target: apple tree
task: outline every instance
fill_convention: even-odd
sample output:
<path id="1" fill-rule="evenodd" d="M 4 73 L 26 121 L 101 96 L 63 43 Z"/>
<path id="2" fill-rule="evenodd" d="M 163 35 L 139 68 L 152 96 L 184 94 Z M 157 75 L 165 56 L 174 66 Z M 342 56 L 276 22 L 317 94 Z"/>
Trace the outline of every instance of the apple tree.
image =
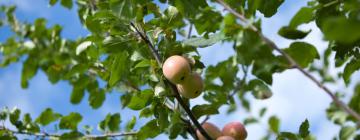
<path id="1" fill-rule="evenodd" d="M 49 5 L 59 4 L 68 9 L 76 8 L 82 25 L 92 34 L 75 40 L 66 39 L 61 36 L 63 27 L 59 25 L 48 26 L 45 18 L 38 18 L 32 23 L 24 22 L 17 19 L 15 14 L 16 6 L 4 5 L 0 7 L 0 26 L 10 26 L 12 35 L 0 44 L 0 67 L 5 68 L 13 63 L 22 63 L 21 88 L 28 89 L 30 80 L 40 71 L 45 72 L 52 85 L 64 80 L 73 86 L 69 102 L 75 106 L 85 99 L 93 109 L 101 108 L 107 94 L 114 91 L 120 93 L 121 106 L 138 112 L 138 116 L 130 120 L 120 121 L 121 112 L 107 115 L 98 125 L 100 135 L 93 134 L 90 129 L 80 130 L 78 124 L 88 117 L 76 112 L 61 114 L 56 112 L 56 108 L 47 108 L 38 116 L 32 116 L 18 108 L 11 109 L 5 108 L 0 111 L 0 139 L 16 139 L 21 135 L 26 135 L 31 138 L 72 139 L 144 139 L 153 138 L 161 134 L 167 135 L 169 139 L 181 138 L 186 139 L 246 139 L 247 135 L 246 126 L 255 124 L 266 114 L 266 107 L 261 110 L 258 117 L 251 117 L 227 124 L 223 129 L 206 120 L 212 115 L 232 113 L 240 108 L 252 112 L 251 103 L 244 95 L 253 94 L 252 98 L 260 100 L 271 99 L 272 94 L 271 87 L 274 74 L 279 74 L 290 69 L 296 69 L 321 89 L 332 101 L 327 110 L 327 119 L 342 127 L 336 139 L 360 139 L 360 90 L 359 77 L 352 76 L 360 67 L 360 0 L 311 0 L 294 15 L 288 24 L 277 31 L 279 36 L 293 41 L 288 47 L 281 47 L 262 33 L 262 19 L 272 17 L 285 0 L 79 0 L 49 0 Z M 297 132 L 279 130 L 280 121 L 275 115 L 268 118 L 269 131 L 262 139 L 316 139 L 309 130 L 310 125 L 307 119 L 300 125 Z M 205 66 L 197 49 L 211 46 L 216 43 L 232 44 L 235 54 L 216 64 Z M 303 40 L 312 30 L 300 30 L 299 26 L 314 22 L 323 35 L 328 45 L 324 52 L 318 52 L 315 46 Z M 332 90 L 327 86 L 340 81 L 349 85 L 356 85 L 349 98 L 343 98 L 345 93 Z M 56 124 L 62 133 L 45 133 L 40 129 L 50 124 Z M 149 121 L 136 130 L 133 126 L 138 123 L 136 118 L 148 118 Z M 342 70 L 336 76 L 328 74 L 331 64 Z M 192 102 L 193 98 L 202 98 L 208 103 L 202 104 Z M 3 124 L 7 120 L 17 129 L 11 129 Z M 228 106 L 228 112 L 219 112 L 219 107 Z M 126 123 L 126 128 L 120 128 L 120 123 Z M 314 65 L 317 61 L 322 65 Z M 83 98 L 88 93 L 88 99 Z M 105 83 L 105 87 L 98 84 Z"/>

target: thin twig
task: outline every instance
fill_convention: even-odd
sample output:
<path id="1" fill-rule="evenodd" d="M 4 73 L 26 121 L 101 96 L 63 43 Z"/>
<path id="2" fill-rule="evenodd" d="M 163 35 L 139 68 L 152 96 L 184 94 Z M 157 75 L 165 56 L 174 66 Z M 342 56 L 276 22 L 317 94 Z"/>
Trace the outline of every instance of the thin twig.
<path id="1" fill-rule="evenodd" d="M 209 120 L 210 118 L 209 114 L 208 116 L 207 114 L 204 119 L 201 123 L 202 124 L 203 124 Z"/>
<path id="2" fill-rule="evenodd" d="M 164 80 L 165 85 L 169 87 L 171 87 L 170 88 L 176 99 L 185 111 L 191 120 L 204 137 L 210 140 L 212 139 L 202 127 L 194 115 L 191 111 L 187 104 L 183 101 L 175 85 L 166 80 Z M 136 32 L 139 34 L 143 41 L 145 41 L 145 42 L 151 51 L 157 62 L 160 67 L 162 67 L 162 62 L 160 58 L 160 55 L 156 52 L 154 47 L 152 43 L 150 42 L 145 33 L 145 30 L 144 33 L 140 32 L 138 28 L 132 23 L 129 24 L 136 30 Z"/>
<path id="3" fill-rule="evenodd" d="M 350 115 L 356 119 L 359 126 L 360 124 L 360 115 L 350 108 L 337 97 L 336 97 L 334 93 L 331 92 L 329 88 L 328 88 L 324 85 L 308 72 L 302 68 L 300 66 L 295 60 L 282 50 L 272 41 L 266 37 L 253 25 L 241 14 L 240 14 L 234 10 L 222 0 L 217 0 L 219 4 L 220 4 L 227 10 L 238 18 L 243 22 L 246 24 L 248 24 L 250 29 L 259 34 L 259 35 L 262 39 L 267 45 L 268 46 L 272 48 L 278 52 L 287 60 L 290 65 L 290 67 L 295 68 L 297 69 L 312 81 L 320 88 L 324 90 L 332 99 L 335 103 Z"/>
<path id="4" fill-rule="evenodd" d="M 187 37 L 189 39 L 191 36 L 193 25 L 194 24 L 190 24 Z"/>
<path id="5" fill-rule="evenodd" d="M 245 84 L 248 72 L 248 68 L 250 67 L 246 67 L 246 68 L 242 65 L 241 67 L 244 73 L 244 75 L 241 81 L 239 82 L 238 83 L 231 94 L 230 93 L 229 98 L 234 96 L 243 86 Z"/>

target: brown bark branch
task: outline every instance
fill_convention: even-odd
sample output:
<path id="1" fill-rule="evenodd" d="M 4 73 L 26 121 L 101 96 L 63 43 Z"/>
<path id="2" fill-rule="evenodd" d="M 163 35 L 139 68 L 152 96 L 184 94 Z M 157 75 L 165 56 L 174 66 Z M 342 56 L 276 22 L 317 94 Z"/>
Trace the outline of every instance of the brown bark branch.
<path id="1" fill-rule="evenodd" d="M 8 129 L 4 127 L 0 127 L 0 130 L 7 131 L 15 134 L 26 135 L 40 137 L 61 137 L 61 134 L 54 134 L 42 132 L 36 133 L 29 132 L 19 131 Z M 138 133 L 136 132 L 122 132 L 118 133 L 112 133 L 97 135 L 85 135 L 81 137 L 88 138 L 100 138 L 113 137 L 117 137 L 128 136 L 135 135 Z"/>
<path id="2" fill-rule="evenodd" d="M 212 139 L 202 127 L 201 125 L 196 118 L 187 105 L 182 99 L 175 85 L 166 80 L 164 80 L 165 85 L 169 87 L 171 87 L 170 88 L 176 99 L 185 111 L 189 117 L 190 119 L 201 133 L 203 136 L 209 140 L 213 140 Z M 160 56 L 155 49 L 155 48 L 148 38 L 147 37 L 144 30 L 144 33 L 140 32 L 138 28 L 132 23 L 129 24 L 135 29 L 137 33 L 147 45 L 151 51 L 152 54 L 155 58 L 159 66 L 162 67 L 162 62 Z"/>
<path id="3" fill-rule="evenodd" d="M 281 49 L 272 41 L 268 38 L 266 37 L 252 24 L 241 14 L 237 12 L 228 5 L 222 0 L 217 0 L 217 2 L 221 5 L 227 10 L 234 15 L 244 23 L 248 25 L 250 29 L 259 34 L 259 35 L 262 39 L 267 45 L 268 46 L 280 53 L 288 62 L 292 68 L 298 69 L 301 73 L 307 77 L 312 81 L 320 88 L 324 90 L 327 95 L 331 97 L 331 98 L 335 103 L 335 104 L 341 108 L 350 115 L 356 119 L 358 124 L 360 124 L 360 115 L 358 114 L 348 106 L 344 103 L 337 97 L 336 97 L 334 93 L 331 92 L 329 88 L 328 88 L 324 85 L 308 72 L 302 68 L 300 66 L 296 61 Z"/>

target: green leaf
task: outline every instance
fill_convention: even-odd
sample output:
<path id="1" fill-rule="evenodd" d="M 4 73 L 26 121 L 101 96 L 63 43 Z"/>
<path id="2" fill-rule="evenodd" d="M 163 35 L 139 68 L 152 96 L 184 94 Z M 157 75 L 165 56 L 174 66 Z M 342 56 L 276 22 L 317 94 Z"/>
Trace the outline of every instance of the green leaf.
<path id="1" fill-rule="evenodd" d="M 71 0 L 61 0 L 61 5 L 69 9 L 71 9 L 73 5 L 73 1 Z"/>
<path id="2" fill-rule="evenodd" d="M 294 29 L 298 27 L 300 25 L 304 23 L 308 23 L 314 19 L 314 13 L 313 15 L 314 9 L 310 7 L 303 7 L 295 14 L 297 15 L 293 16 L 289 24 L 289 27 Z"/>
<path id="3" fill-rule="evenodd" d="M 128 105 L 129 108 L 135 110 L 139 110 L 144 108 L 151 102 L 153 95 L 153 91 L 150 89 L 146 89 L 148 90 L 144 90 L 139 93 L 136 93 L 136 94 L 132 96 L 130 103 Z"/>
<path id="4" fill-rule="evenodd" d="M 343 17 L 337 17 L 335 18 L 330 18 L 326 19 L 322 25 L 322 30 L 326 39 L 330 40 L 334 40 L 338 41 L 342 43 L 353 43 L 359 40 L 360 40 L 360 25 L 359 27 L 360 21 L 347 19 Z"/>
<path id="5" fill-rule="evenodd" d="M 289 48 L 284 49 L 284 51 L 296 61 L 300 66 L 300 67 L 305 68 L 316 59 L 319 59 L 320 57 L 315 47 L 312 45 L 305 42 L 293 42 L 290 46 Z"/>
<path id="6" fill-rule="evenodd" d="M 311 31 L 312 30 L 306 31 L 297 30 L 297 29 L 286 26 L 282 27 L 278 32 L 278 34 L 285 38 L 290 39 L 302 39 L 308 35 Z"/>
<path id="7" fill-rule="evenodd" d="M 128 53 L 124 51 L 123 52 L 116 54 L 113 61 L 111 65 L 111 72 L 110 76 L 109 83 L 110 86 L 114 86 L 117 82 L 125 77 L 128 72 L 129 65 L 128 62 Z"/>
<path id="8" fill-rule="evenodd" d="M 83 42 L 76 47 L 76 55 L 79 55 L 83 52 L 90 46 L 92 45 L 92 42 L 90 41 L 85 41 Z"/>
<path id="9" fill-rule="evenodd" d="M 182 132 L 184 128 L 184 124 L 180 123 L 172 123 L 169 127 L 169 139 L 176 139 L 177 136 Z"/>
<path id="10" fill-rule="evenodd" d="M 74 139 L 78 139 L 83 136 L 85 135 L 80 132 L 76 131 L 72 131 L 70 132 L 65 133 L 60 136 L 60 140 L 65 140 Z"/>
<path id="11" fill-rule="evenodd" d="M 353 109 L 355 111 L 359 113 L 360 111 L 360 83 L 358 83 L 354 89 L 354 92 L 349 103 L 349 107 Z"/>
<path id="12" fill-rule="evenodd" d="M 350 81 L 351 76 L 354 72 L 359 70 L 360 68 L 360 58 L 359 60 L 355 59 L 353 59 L 347 64 L 346 64 L 343 74 L 343 78 L 346 84 L 348 84 Z"/>
<path id="13" fill-rule="evenodd" d="M 307 119 L 300 125 L 299 132 L 299 133 L 302 138 L 307 138 L 305 137 L 309 136 L 310 133 L 309 128 L 309 123 Z"/>
<path id="14" fill-rule="evenodd" d="M 207 4 L 206 0 L 198 0 L 194 1 L 190 0 L 172 0 L 174 1 L 169 1 L 170 4 L 176 7 L 181 14 L 186 17 L 193 17 L 199 13 L 200 9 L 206 7 L 207 5 Z"/>
<path id="15" fill-rule="evenodd" d="M 1 111 L 0 114 L 0 120 L 6 121 L 5 120 L 7 119 L 8 113 L 6 109 L 5 109 Z"/>
<path id="16" fill-rule="evenodd" d="M 202 105 L 197 105 L 195 106 L 191 109 L 194 114 L 194 115 L 196 118 L 200 118 L 201 116 L 208 115 L 219 114 L 218 107 L 216 105 L 204 104 Z"/>
<path id="17" fill-rule="evenodd" d="M 278 135 L 277 140 L 300 140 L 297 136 L 297 135 L 290 132 L 282 132 Z"/>
<path id="18" fill-rule="evenodd" d="M 70 101 L 72 104 L 79 104 L 83 98 L 85 93 L 85 89 L 81 87 L 78 87 L 74 86 L 71 94 Z"/>
<path id="19" fill-rule="evenodd" d="M 251 123 L 256 123 L 259 121 L 257 119 L 253 117 L 248 117 L 250 118 L 246 118 L 244 121 L 244 125 L 253 124 Z"/>
<path id="20" fill-rule="evenodd" d="M 10 116 L 9 119 L 10 117 L 10 122 L 14 125 L 16 125 L 18 120 L 19 120 L 21 112 L 21 110 L 15 107 L 16 108 L 12 108 L 14 109 L 10 112 Z"/>
<path id="21" fill-rule="evenodd" d="M 56 4 L 58 0 L 49 0 L 49 4 L 52 6 Z"/>
<path id="22" fill-rule="evenodd" d="M 32 122 L 32 119 L 29 113 L 26 113 L 23 118 L 23 122 L 26 124 L 28 124 Z"/>
<path id="23" fill-rule="evenodd" d="M 141 127 L 137 134 L 138 139 L 140 140 L 144 140 L 148 138 L 153 138 L 160 134 L 161 132 L 159 126 L 157 124 L 157 120 L 155 119 L 153 120 L 152 120 L 147 123 L 143 126 Z"/>
<path id="24" fill-rule="evenodd" d="M 207 47 L 224 40 L 227 39 L 224 34 L 218 33 L 214 33 L 216 34 L 209 35 L 208 38 L 202 37 L 192 38 L 183 40 L 182 43 L 185 45 L 193 46 L 202 48 Z"/>
<path id="25" fill-rule="evenodd" d="M 134 68 L 138 68 L 147 67 L 151 66 L 150 60 L 146 59 L 143 60 L 136 64 Z"/>
<path id="26" fill-rule="evenodd" d="M 270 88 L 262 81 L 258 79 L 253 79 L 255 80 L 251 80 L 248 85 L 247 89 L 251 91 L 252 91 L 253 96 L 257 99 L 267 99 L 271 97 L 273 93 L 272 92 Z"/>
<path id="27" fill-rule="evenodd" d="M 345 126 L 341 128 L 339 135 L 339 139 L 342 140 L 348 140 L 353 138 L 351 137 L 354 137 L 356 129 L 357 128 L 349 126 Z"/>
<path id="28" fill-rule="evenodd" d="M 285 0 L 259 0 L 261 1 L 258 8 L 259 11 L 264 14 L 265 17 L 270 17 L 274 15 L 275 13 L 276 15 L 277 10 L 284 1 Z"/>
<path id="29" fill-rule="evenodd" d="M 27 88 L 28 86 L 28 80 L 29 80 L 36 75 L 37 71 L 38 65 L 35 59 L 36 58 L 29 58 L 31 57 L 27 58 L 23 65 L 22 69 L 21 82 L 21 87 L 23 88 Z"/>
<path id="30" fill-rule="evenodd" d="M 46 126 L 52 122 L 56 121 L 57 120 L 61 117 L 61 114 L 57 113 L 54 113 L 52 109 L 50 108 L 48 108 L 44 110 L 36 120 L 36 122 L 44 126 Z"/>
<path id="31" fill-rule="evenodd" d="M 129 131 L 133 129 L 136 123 L 136 118 L 134 115 L 131 120 L 127 122 L 129 123 L 126 124 L 126 130 Z"/>
<path id="32" fill-rule="evenodd" d="M 275 133 L 279 133 L 280 125 L 280 120 L 275 116 L 271 116 L 268 121 L 269 127 L 270 125 L 270 130 L 274 132 Z"/>
<path id="33" fill-rule="evenodd" d="M 82 117 L 79 113 L 73 112 L 72 111 L 69 115 L 62 117 L 59 124 L 59 128 L 62 129 L 68 129 L 77 130 L 77 127 L 78 123 L 82 121 Z"/>
<path id="34" fill-rule="evenodd" d="M 106 132 L 107 131 L 109 122 L 112 115 L 110 114 L 112 113 L 108 113 L 105 118 L 105 119 L 101 121 L 98 125 L 98 127 L 100 130 L 101 131 Z"/>
<path id="35" fill-rule="evenodd" d="M 109 129 L 111 132 L 115 132 L 120 130 L 120 127 L 119 126 L 121 122 L 121 118 L 119 113 L 116 113 L 112 115 L 109 120 L 108 125 Z"/>
<path id="36" fill-rule="evenodd" d="M 100 89 L 96 89 L 94 90 L 90 90 L 89 92 L 90 94 L 88 100 L 90 105 L 93 109 L 97 109 L 97 108 L 101 107 L 101 106 L 105 100 L 106 97 L 105 92 L 104 90 Z"/>
<path id="37" fill-rule="evenodd" d="M 259 113 L 259 116 L 262 117 L 264 116 L 267 110 L 268 109 L 264 107 L 264 108 L 261 109 Z"/>

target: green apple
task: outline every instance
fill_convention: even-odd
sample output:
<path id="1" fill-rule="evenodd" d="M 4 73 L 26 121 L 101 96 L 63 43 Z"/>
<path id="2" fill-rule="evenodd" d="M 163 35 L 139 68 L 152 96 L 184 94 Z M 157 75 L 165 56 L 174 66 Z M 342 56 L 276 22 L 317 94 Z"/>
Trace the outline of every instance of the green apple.
<path id="1" fill-rule="evenodd" d="M 200 75 L 196 73 L 193 73 L 191 74 L 185 78 L 185 79 L 181 84 L 177 84 L 177 88 L 179 92 L 182 96 L 186 98 L 190 98 L 190 99 L 198 97 L 201 93 L 204 87 L 203 81 Z"/>

